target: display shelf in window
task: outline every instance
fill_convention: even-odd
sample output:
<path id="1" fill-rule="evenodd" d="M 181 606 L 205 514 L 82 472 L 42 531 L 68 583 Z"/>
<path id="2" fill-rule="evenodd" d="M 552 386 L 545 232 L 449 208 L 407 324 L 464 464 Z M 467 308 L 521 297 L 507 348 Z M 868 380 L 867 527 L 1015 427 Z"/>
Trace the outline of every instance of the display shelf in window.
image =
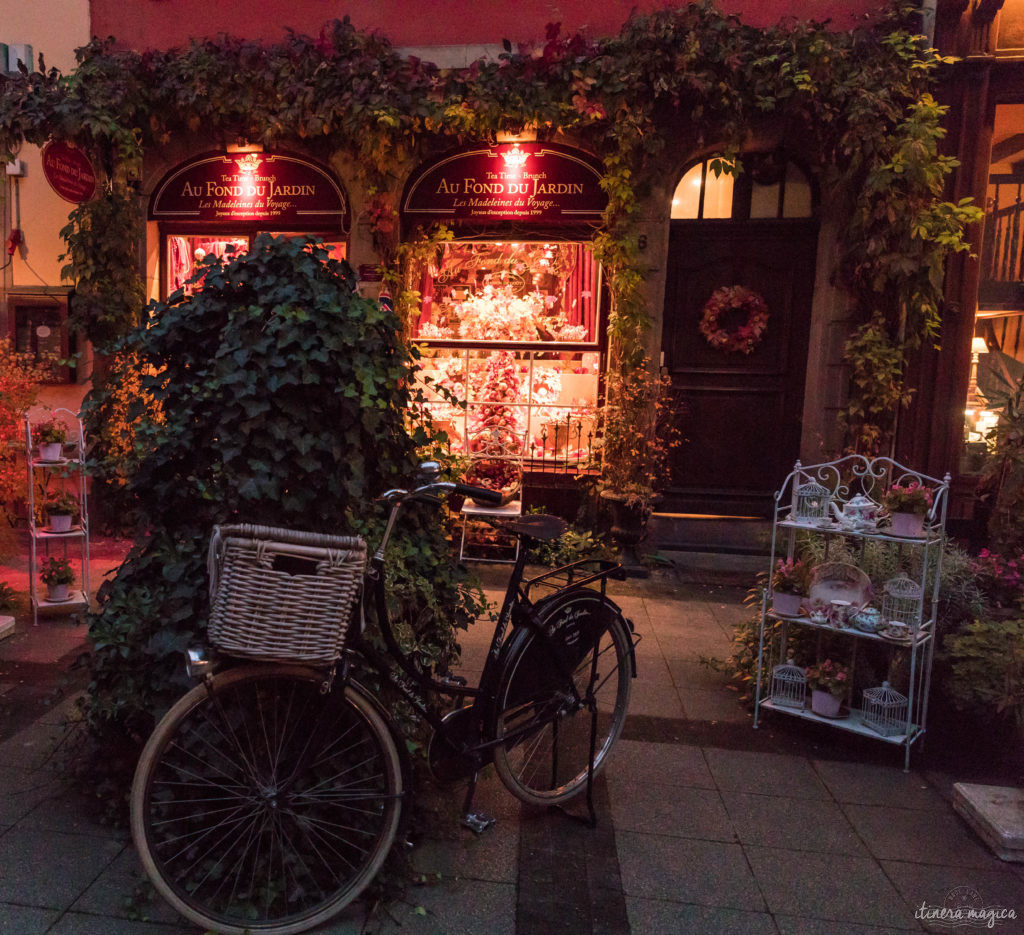
<path id="1" fill-rule="evenodd" d="M 595 434 L 599 368 L 597 353 L 577 352 L 554 355 L 535 351 L 460 349 L 422 348 L 418 381 L 426 400 L 425 411 L 435 427 L 446 435 L 451 453 L 476 458 L 498 447 L 503 457 L 522 457 L 535 462 L 581 464 L 589 457 Z"/>
<path id="2" fill-rule="evenodd" d="M 61 407 L 44 417 L 30 417 L 25 420 L 25 442 L 27 473 L 30 562 L 30 595 L 35 625 L 41 611 L 87 609 L 90 601 L 88 491 L 83 457 L 86 450 L 84 430 L 77 415 Z M 63 568 L 72 580 L 64 582 L 66 590 L 50 592 L 44 589 L 40 576 L 45 566 L 49 578 L 64 578 Z M 70 516 L 69 523 L 55 524 L 56 516 Z M 41 444 L 58 445 L 55 451 L 41 448 Z"/>
<path id="3" fill-rule="evenodd" d="M 556 242 L 456 241 L 442 244 L 414 266 L 412 286 L 420 292 L 421 304 L 412 326 L 413 339 L 478 345 L 492 343 L 585 345 L 598 343 L 602 273 L 588 242 Z"/>
<path id="4" fill-rule="evenodd" d="M 774 614 L 771 584 L 764 590 L 759 636 L 754 727 L 766 711 L 817 721 L 904 748 L 904 767 L 909 769 L 910 749 L 926 732 L 930 685 L 950 477 L 936 478 L 912 470 L 891 459 L 851 455 L 832 462 L 807 466 L 798 462 L 775 495 L 769 572 L 779 559 L 794 559 L 813 552 L 821 562 L 836 562 L 858 573 L 872 569 L 879 577 L 854 602 L 839 594 L 829 603 L 812 593 L 797 617 Z M 783 661 L 793 657 L 796 667 L 817 664 L 827 657 L 841 661 L 850 671 L 850 681 L 840 718 L 827 718 L 794 704 L 780 703 L 774 677 Z M 903 490 L 921 488 L 928 505 L 921 537 L 898 536 L 891 531 L 885 504 L 887 492 L 894 486 Z M 868 673 L 882 668 L 898 688 L 863 691 L 857 672 Z M 810 493 L 815 506 L 811 510 L 801 496 Z M 820 515 L 822 503 L 828 503 L 829 515 Z M 900 573 L 892 579 L 894 566 Z"/>

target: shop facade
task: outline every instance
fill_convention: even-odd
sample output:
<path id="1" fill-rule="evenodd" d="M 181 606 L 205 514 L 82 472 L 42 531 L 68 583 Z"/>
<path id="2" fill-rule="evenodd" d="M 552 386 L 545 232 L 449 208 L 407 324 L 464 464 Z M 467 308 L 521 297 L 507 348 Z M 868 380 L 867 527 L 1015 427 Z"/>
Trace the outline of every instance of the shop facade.
<path id="1" fill-rule="evenodd" d="M 258 147 L 234 146 L 231 151 L 206 152 L 170 169 L 153 187 L 148 206 L 149 235 L 157 240 L 157 270 L 147 270 L 150 284 L 155 284 L 161 301 L 181 288 L 187 293 L 198 287 L 194 279 L 206 256 L 222 259 L 233 253 L 247 253 L 255 235 L 264 232 L 289 236 L 315 236 L 324 241 L 332 258 L 346 259 L 350 216 L 346 194 L 330 170 L 308 157 L 284 152 L 265 153 Z"/>
<path id="2" fill-rule="evenodd" d="M 643 296 L 652 318 L 643 351 L 669 376 L 678 424 L 687 441 L 677 454 L 663 509 L 670 513 L 763 518 L 775 485 L 798 457 L 812 462 L 843 444 L 836 417 L 845 404 L 850 380 L 843 349 L 856 324 L 847 296 L 834 287 L 841 217 L 817 163 L 768 121 L 753 126 L 743 149 L 744 174 L 719 176 L 710 169 L 722 150 L 689 127 L 665 127 L 669 142 L 634 181 L 639 195 L 637 229 Z M 590 464 L 603 396 L 602 376 L 608 358 L 608 275 L 595 258 L 593 239 L 602 223 L 601 165 L 582 139 L 542 133 L 472 143 L 455 133 L 404 154 L 393 180 L 400 240 L 419 244 L 438 222 L 452 231 L 451 239 L 417 251 L 408 287 L 420 294 L 418 311 L 409 319 L 409 337 L 422 346 L 434 417 L 445 426 L 455 456 L 514 464 L 531 489 L 566 486 Z M 1019 125 L 1018 2 L 937 2 L 935 39 L 942 50 L 971 57 L 949 72 L 942 92 L 950 104 L 949 141 L 961 160 L 954 193 L 991 204 L 994 218 L 977 261 L 960 255 L 951 264 L 946 298 L 966 314 L 947 316 L 942 352 L 927 357 L 915 381 L 914 407 L 899 420 L 896 453 L 901 460 L 936 474 L 968 470 L 968 455 L 988 415 L 967 424 L 968 394 L 986 386 L 986 360 L 971 361 L 972 338 L 985 336 L 987 348 L 1016 347 L 1019 270 L 1011 269 L 1017 236 L 1014 141 Z M 292 140 L 281 151 L 198 130 L 166 147 L 148 147 L 138 192 L 148 220 L 145 264 L 148 296 L 160 300 L 182 286 L 203 256 L 244 248 L 259 231 L 320 236 L 361 273 L 365 293 L 376 294 L 381 251 L 367 213 L 379 194 L 331 140 Z M 399 24 L 396 44 L 447 65 L 499 52 L 494 33 L 451 10 L 441 19 L 412 14 Z M 746 307 L 757 336 L 748 351 L 721 346 L 706 325 L 718 296 L 738 288 L 753 295 Z M 93 31 L 112 31 L 134 48 L 162 48 L 183 40 L 154 15 L 114 23 L 116 4 L 92 3 Z M 252 37 L 272 42 L 278 21 L 314 35 L 321 25 L 309 10 L 270 5 L 248 27 Z M 878 3 L 788 5 L 787 14 L 831 18 L 835 29 L 848 28 Z M 198 3 L 186 31 L 192 37 L 239 30 Z M 745 22 L 758 26 L 779 20 L 773 5 L 752 0 L 732 6 Z M 589 20 L 593 5 L 563 3 L 563 29 L 571 31 Z M 527 16 L 505 34 L 536 42 L 544 30 Z M 598 4 L 608 34 L 629 12 L 613 4 Z M 530 163 L 546 160 L 560 167 L 541 179 Z M 356 27 L 393 26 L 375 21 L 383 7 Z"/>
<path id="3" fill-rule="evenodd" d="M 411 172 L 399 206 L 404 238 L 420 244 L 406 273 L 420 301 L 410 316 L 409 337 L 421 347 L 421 380 L 433 421 L 449 438 L 449 453 L 463 460 L 468 478 L 512 493 L 521 486 L 523 505 L 573 512 L 577 476 L 594 471 L 597 421 L 606 348 L 607 294 L 591 241 L 607 205 L 600 163 L 584 150 L 559 144 L 519 141 L 461 148 L 430 161 Z M 453 236 L 436 243 L 422 236 L 439 223 Z"/>

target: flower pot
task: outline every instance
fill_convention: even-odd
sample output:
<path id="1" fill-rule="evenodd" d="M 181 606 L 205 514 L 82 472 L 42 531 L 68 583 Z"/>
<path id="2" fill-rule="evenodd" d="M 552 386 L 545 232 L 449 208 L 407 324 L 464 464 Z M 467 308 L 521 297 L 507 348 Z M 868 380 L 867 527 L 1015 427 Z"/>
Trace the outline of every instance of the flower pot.
<path id="1" fill-rule="evenodd" d="M 651 510 L 651 505 L 662 498 L 656 493 L 648 501 L 636 500 L 631 502 L 627 494 L 609 490 L 601 490 L 600 497 L 610 506 L 612 522 L 610 532 L 620 547 L 619 561 L 627 575 L 634 577 L 649 577 L 649 572 L 637 554 L 637 546 L 643 538 L 646 526 Z"/>
<path id="2" fill-rule="evenodd" d="M 839 716 L 841 707 L 841 696 L 834 696 L 830 692 L 814 689 L 811 694 L 811 708 L 812 712 L 828 718 L 836 718 Z"/>
<path id="3" fill-rule="evenodd" d="M 60 602 L 67 601 L 69 596 L 69 585 L 65 584 L 48 585 L 48 600 L 56 602 Z"/>
<path id="4" fill-rule="evenodd" d="M 903 537 L 918 538 L 922 537 L 924 533 L 924 514 L 894 512 L 890 516 L 891 523 L 890 530 L 892 535 Z"/>
<path id="5" fill-rule="evenodd" d="M 792 593 L 786 593 L 775 591 L 772 596 L 772 604 L 774 612 L 779 615 L 795 617 L 799 615 L 801 603 L 805 600 L 803 595 Z"/>
<path id="6" fill-rule="evenodd" d="M 71 514 L 49 514 L 49 531 L 56 533 L 65 533 L 71 531 L 72 522 L 72 518 Z"/>
<path id="7" fill-rule="evenodd" d="M 54 443 L 39 443 L 39 458 L 41 461 L 54 462 L 61 460 L 63 447 L 62 443 L 58 442 Z"/>

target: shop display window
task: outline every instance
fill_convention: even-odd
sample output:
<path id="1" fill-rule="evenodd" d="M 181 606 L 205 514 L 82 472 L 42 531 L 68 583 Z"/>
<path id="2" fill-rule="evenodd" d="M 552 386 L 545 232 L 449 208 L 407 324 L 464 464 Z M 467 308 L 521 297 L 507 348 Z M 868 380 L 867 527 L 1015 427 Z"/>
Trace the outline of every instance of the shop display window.
<path id="1" fill-rule="evenodd" d="M 249 235 L 205 233 L 201 234 L 171 234 L 166 237 L 165 283 L 167 296 L 179 289 L 184 289 L 188 295 L 195 289 L 195 284 L 186 285 L 201 261 L 209 255 L 221 257 L 232 251 L 243 253 L 249 249 L 250 239 Z M 343 260 L 346 256 L 346 245 L 344 241 L 326 241 L 324 245 L 332 259 Z M 294 237 L 299 236 L 318 236 L 295 232 L 274 232 L 276 236 Z"/>
<path id="2" fill-rule="evenodd" d="M 594 428 L 599 366 L 597 353 L 566 353 L 553 357 L 542 352 L 515 352 L 508 350 L 467 350 L 459 352 L 423 348 L 420 375 L 428 400 L 429 412 L 436 425 L 448 434 L 453 452 L 478 457 L 584 460 L 588 454 Z"/>
<path id="3" fill-rule="evenodd" d="M 600 270 L 588 244 L 571 242 L 534 243 L 458 242 L 441 245 L 418 269 L 413 280 L 421 295 L 420 311 L 413 328 L 413 338 L 474 343 L 487 342 L 597 343 L 600 288 Z"/>
<path id="4" fill-rule="evenodd" d="M 447 434 L 452 452 L 470 460 L 468 477 L 496 489 L 511 489 L 523 465 L 581 465 L 588 459 L 593 443 L 601 361 L 599 350 L 600 269 L 586 243 L 502 243 L 445 243 L 416 273 L 423 301 L 412 331 L 421 351 L 420 381 L 433 423 Z"/>
<path id="5" fill-rule="evenodd" d="M 67 326 L 67 301 L 64 296 L 30 297 L 12 296 L 9 301 L 14 340 L 14 348 L 18 353 L 30 355 L 36 363 L 45 365 L 49 373 L 49 382 L 59 383 L 68 382 L 72 377 L 71 369 L 65 364 L 71 350 L 70 337 Z"/>
<path id="6" fill-rule="evenodd" d="M 250 239 L 246 236 L 236 236 L 209 234 L 183 234 L 167 236 L 166 242 L 165 283 L 168 296 L 179 289 L 184 289 L 190 295 L 196 284 L 187 285 L 200 262 L 211 254 L 221 258 L 230 251 L 247 252 Z"/>

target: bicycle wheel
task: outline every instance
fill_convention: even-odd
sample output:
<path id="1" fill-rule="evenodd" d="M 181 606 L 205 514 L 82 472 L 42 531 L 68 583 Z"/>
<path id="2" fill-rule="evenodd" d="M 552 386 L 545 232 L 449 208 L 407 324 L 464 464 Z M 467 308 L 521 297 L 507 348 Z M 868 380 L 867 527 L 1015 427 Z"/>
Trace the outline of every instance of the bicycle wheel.
<path id="1" fill-rule="evenodd" d="M 321 675 L 299 666 L 236 668 L 213 678 L 212 692 L 201 684 L 182 698 L 159 723 L 140 759 L 132 788 L 132 836 L 144 867 L 158 891 L 179 913 L 200 926 L 227 934 L 291 935 L 318 925 L 355 899 L 378 871 L 393 844 L 401 813 L 403 783 L 400 757 L 387 725 L 363 691 L 352 685 L 326 695 L 320 694 Z"/>
<path id="2" fill-rule="evenodd" d="M 549 608 L 541 621 L 551 645 L 524 627 L 512 636 L 499 684 L 494 731 L 495 739 L 509 738 L 494 748 L 494 764 L 500 778 L 510 792 L 523 801 L 538 805 L 559 804 L 585 789 L 590 758 L 593 712 L 597 712 L 593 751 L 595 773 L 601 769 L 625 722 L 633 672 L 630 640 L 621 617 L 592 590 L 561 598 Z M 574 705 L 563 671 L 571 674 L 581 702 Z M 554 661 L 553 653 L 561 660 L 561 666 Z"/>

